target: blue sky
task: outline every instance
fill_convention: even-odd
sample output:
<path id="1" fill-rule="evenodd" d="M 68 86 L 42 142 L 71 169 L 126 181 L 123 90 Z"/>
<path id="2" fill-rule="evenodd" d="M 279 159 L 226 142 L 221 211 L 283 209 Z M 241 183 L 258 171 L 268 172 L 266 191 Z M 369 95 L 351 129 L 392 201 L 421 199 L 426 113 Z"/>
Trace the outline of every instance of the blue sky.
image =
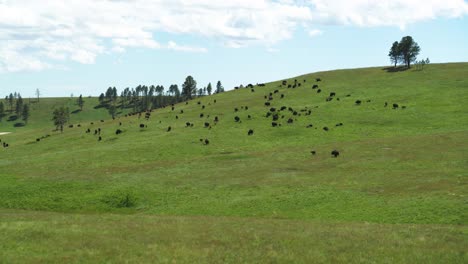
<path id="1" fill-rule="evenodd" d="M 410 34 L 421 46 L 421 58 L 429 57 L 432 63 L 468 61 L 468 2 L 461 0 L 405 0 L 381 1 L 359 0 L 322 0 L 296 1 L 238 0 L 219 2 L 204 0 L 189 1 L 185 0 L 122 0 L 118 1 L 102 0 L 37 1 L 33 0 L 0 0 L 0 97 L 15 91 L 25 97 L 34 96 L 34 90 L 39 89 L 44 97 L 79 95 L 98 95 L 111 85 L 121 89 L 140 85 L 181 85 L 187 75 L 193 75 L 199 88 L 221 80 L 226 89 L 242 84 L 271 81 L 322 70 L 390 65 L 387 54 L 392 42 Z"/>

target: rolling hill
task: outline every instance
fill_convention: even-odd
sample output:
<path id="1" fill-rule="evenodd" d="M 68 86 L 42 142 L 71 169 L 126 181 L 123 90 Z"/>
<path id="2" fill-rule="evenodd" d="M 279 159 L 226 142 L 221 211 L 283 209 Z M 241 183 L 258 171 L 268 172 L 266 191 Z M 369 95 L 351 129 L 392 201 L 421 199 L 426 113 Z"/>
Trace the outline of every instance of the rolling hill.
<path id="1" fill-rule="evenodd" d="M 0 137 L 9 147 L 0 149 L 0 256 L 6 262 L 174 262 L 288 262 L 309 263 L 313 262 L 464 263 L 468 260 L 468 208 L 467 204 L 468 154 L 468 63 L 430 64 L 422 70 L 394 71 L 380 67 L 320 72 L 199 98 L 152 111 L 150 120 L 123 112 L 113 121 L 104 108 L 96 108 L 98 98 L 86 98 L 84 109 L 71 115 L 72 128 L 65 128 L 64 132 L 55 131 L 50 116 L 55 107 L 65 105 L 78 110 L 73 98 L 43 98 L 32 106 L 32 113 L 27 126 L 17 127 L 6 117 L 0 124 L 0 132 L 13 132 Z M 101 142 L 93 132 L 101 129 Z M 332 150 L 340 151 L 337 158 L 331 156 Z"/>

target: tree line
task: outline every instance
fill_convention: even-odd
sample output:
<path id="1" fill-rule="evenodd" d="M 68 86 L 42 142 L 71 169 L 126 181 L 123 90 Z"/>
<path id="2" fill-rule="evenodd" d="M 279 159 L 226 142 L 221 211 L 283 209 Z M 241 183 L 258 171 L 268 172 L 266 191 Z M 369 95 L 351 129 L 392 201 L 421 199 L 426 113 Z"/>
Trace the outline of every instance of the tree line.
<path id="1" fill-rule="evenodd" d="M 181 88 L 176 84 L 170 85 L 166 91 L 163 85 L 150 86 L 142 85 L 132 88 L 127 87 L 119 94 L 116 87 L 108 87 L 106 91 L 100 94 L 98 98 L 100 104 L 96 107 L 103 107 L 107 109 L 110 116 L 114 119 L 117 114 L 119 108 L 122 110 L 126 108 L 130 108 L 135 112 L 142 112 L 163 107 L 170 104 L 177 103 L 199 97 L 213 94 L 213 88 L 211 83 L 202 88 L 197 88 L 197 83 L 192 76 L 187 76 Z M 52 119 L 57 130 L 63 131 L 64 125 L 68 122 L 70 114 L 69 108 L 65 107 L 60 107 L 54 110 Z M 76 103 L 82 112 L 85 101 L 81 94 L 77 99 Z M 225 91 L 221 81 L 218 81 L 214 93 L 221 93 Z"/>
<path id="2" fill-rule="evenodd" d="M 202 88 L 198 88 L 195 79 L 191 76 L 187 76 L 181 88 L 176 84 L 169 85 L 167 91 L 163 85 L 152 85 L 148 86 L 144 85 L 139 85 L 133 88 L 126 87 L 119 95 L 116 87 L 108 87 L 106 91 L 100 94 L 98 98 L 99 102 L 99 106 L 107 108 L 110 115 L 114 118 L 118 108 L 124 109 L 127 108 L 131 108 L 135 112 L 140 112 L 163 107 L 170 104 L 178 103 L 182 101 L 193 99 L 195 97 L 200 97 L 213 94 L 211 93 L 220 93 L 224 92 L 224 88 L 220 80 L 217 82 L 215 91 L 213 91 L 213 87 L 211 83 Z M 82 95 L 77 99 L 77 103 L 82 110 L 84 102 Z"/>
<path id="3" fill-rule="evenodd" d="M 9 114 L 13 114 L 15 115 L 11 118 L 15 120 L 21 117 L 21 118 L 26 125 L 28 121 L 30 116 L 30 109 L 29 104 L 25 103 L 23 99 L 20 94 L 21 93 L 14 92 L 6 96 L 4 102 L 0 102 L 0 123 L 3 119 L 3 118 Z M 9 110 L 8 108 L 9 105 Z"/>

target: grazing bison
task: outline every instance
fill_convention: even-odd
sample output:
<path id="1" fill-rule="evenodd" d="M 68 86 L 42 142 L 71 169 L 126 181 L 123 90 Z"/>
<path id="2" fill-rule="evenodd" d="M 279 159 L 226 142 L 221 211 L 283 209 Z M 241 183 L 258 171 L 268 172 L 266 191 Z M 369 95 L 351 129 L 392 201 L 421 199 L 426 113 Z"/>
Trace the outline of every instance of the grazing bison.
<path id="1" fill-rule="evenodd" d="M 252 87 L 251 92 L 255 92 L 255 91 Z"/>
<path id="2" fill-rule="evenodd" d="M 319 89 L 318 88 L 317 93 L 320 93 L 321 91 L 321 89 Z"/>
<path id="3" fill-rule="evenodd" d="M 282 85 L 287 85 L 287 81 L 285 80 L 283 80 L 282 83 Z"/>
<path id="4" fill-rule="evenodd" d="M 336 127 L 341 126 L 343 126 L 343 123 L 340 123 L 336 124 Z"/>
<path id="5" fill-rule="evenodd" d="M 179 118 L 177 114 L 176 117 L 177 120 Z"/>
<path id="6" fill-rule="evenodd" d="M 278 114 L 274 114 L 272 118 L 273 121 L 277 121 L 279 119 L 279 115 Z"/>
<path id="7" fill-rule="evenodd" d="M 270 106 L 271 105 L 270 102 L 265 102 L 264 105 L 266 106 Z"/>
<path id="8" fill-rule="evenodd" d="M 123 131 L 119 129 L 117 129 L 115 133 L 117 135 L 121 134 Z"/>
<path id="9" fill-rule="evenodd" d="M 74 126 L 72 123 L 70 126 L 69 124 L 69 128 L 73 128 Z"/>
<path id="10" fill-rule="evenodd" d="M 275 122 L 272 122 L 272 127 L 277 127 L 279 125 Z"/>
<path id="11" fill-rule="evenodd" d="M 203 118 L 204 116 L 204 114 L 202 112 L 199 116 L 201 117 L 199 118 Z"/>
<path id="12" fill-rule="evenodd" d="M 398 104 L 394 103 L 393 104 L 393 109 L 396 109 L 400 106 Z"/>
<path id="13" fill-rule="evenodd" d="M 245 106 L 245 110 L 248 110 L 249 109 L 248 106 Z"/>
<path id="14" fill-rule="evenodd" d="M 234 108 L 234 112 L 238 112 L 238 108 Z"/>
<path id="15" fill-rule="evenodd" d="M 287 87 L 287 88 L 291 88 L 292 86 L 290 83 Z"/>
<path id="16" fill-rule="evenodd" d="M 276 110 L 276 108 L 272 108 L 274 107 L 270 108 L 270 112 L 275 112 Z"/>
<path id="17" fill-rule="evenodd" d="M 316 151 L 314 150 L 312 150 L 311 153 L 312 155 L 316 155 Z"/>
<path id="18" fill-rule="evenodd" d="M 214 101 L 215 104 L 217 102 L 215 98 Z"/>
<path id="19" fill-rule="evenodd" d="M 140 124 L 139 127 L 141 128 L 145 128 L 145 124 Z"/>
<path id="20" fill-rule="evenodd" d="M 284 94 L 281 94 L 280 98 L 284 98 Z"/>
<path id="21" fill-rule="evenodd" d="M 248 115 L 248 119 L 251 119 L 251 115 Z"/>
<path id="22" fill-rule="evenodd" d="M 312 128 L 313 126 L 313 124 L 310 124 L 305 127 L 307 128 Z"/>
<path id="23" fill-rule="evenodd" d="M 199 101 L 196 103 L 199 105 L 202 103 Z"/>
<path id="24" fill-rule="evenodd" d="M 185 112 L 182 110 L 180 110 L 180 114 L 183 114 Z"/>
<path id="25" fill-rule="evenodd" d="M 205 128 L 209 127 L 211 125 L 207 122 L 205 122 L 204 125 Z"/>
<path id="26" fill-rule="evenodd" d="M 100 120 L 100 122 L 104 122 L 104 120 Z"/>
<path id="27" fill-rule="evenodd" d="M 167 129 L 167 132 L 170 132 L 172 128 L 171 127 L 170 125 Z"/>
<path id="28" fill-rule="evenodd" d="M 321 78 L 316 78 L 316 82 L 320 82 L 321 80 Z"/>
<path id="29" fill-rule="evenodd" d="M 205 109 L 205 105 L 202 105 L 202 109 Z"/>
<path id="30" fill-rule="evenodd" d="M 101 135 L 100 137 L 99 135 L 98 141 L 101 141 L 102 139 Z"/>
<path id="31" fill-rule="evenodd" d="M 235 121 L 235 122 L 239 122 L 240 120 L 241 119 L 237 116 L 234 117 Z"/>
<path id="32" fill-rule="evenodd" d="M 285 106 L 283 106 L 279 109 L 282 111 L 286 110 L 288 108 Z"/>
<path id="33" fill-rule="evenodd" d="M 406 109 L 406 106 L 403 106 L 400 108 L 405 109 Z"/>
<path id="34" fill-rule="evenodd" d="M 274 90 L 274 94 L 278 93 L 280 91 L 278 90 Z"/>
<path id="35" fill-rule="evenodd" d="M 210 141 L 207 139 L 205 139 L 204 142 L 205 145 L 209 145 Z"/>
<path id="36" fill-rule="evenodd" d="M 387 107 L 388 105 L 388 103 L 386 101 L 384 104 L 384 107 Z"/>
<path id="37" fill-rule="evenodd" d="M 332 97 L 333 97 L 337 94 L 335 92 L 331 92 L 329 96 Z"/>
<path id="38" fill-rule="evenodd" d="M 327 127 L 323 127 L 324 132 L 325 131 L 329 131 L 329 128 Z"/>
<path id="39" fill-rule="evenodd" d="M 314 84 L 312 87 L 312 89 L 315 89 L 319 87 L 317 84 Z"/>
<path id="40" fill-rule="evenodd" d="M 251 129 L 250 128 L 248 132 L 248 136 L 249 136 L 253 135 L 254 131 Z"/>
<path id="41" fill-rule="evenodd" d="M 215 116 L 214 121 L 216 123 L 219 121 L 218 116 Z"/>
<path id="42" fill-rule="evenodd" d="M 326 102 L 332 101 L 333 99 L 333 97 L 327 97 L 326 100 Z"/>
<path id="43" fill-rule="evenodd" d="M 356 105 L 360 105 L 361 104 L 361 100 L 356 100 L 355 103 Z"/>
<path id="44" fill-rule="evenodd" d="M 332 156 L 336 158 L 337 157 L 338 157 L 340 153 L 338 152 L 340 151 L 335 150 L 334 149 L 331 153 Z"/>
<path id="45" fill-rule="evenodd" d="M 191 125 L 191 123 L 190 122 L 186 122 L 186 127 L 190 127 Z"/>
<path id="46" fill-rule="evenodd" d="M 289 118 L 287 121 L 288 124 L 291 124 L 295 121 L 291 118 Z"/>
<path id="47" fill-rule="evenodd" d="M 40 138 L 36 138 L 36 142 L 40 142 L 41 139 Z"/>
<path id="48" fill-rule="evenodd" d="M 172 105 L 171 110 L 174 111 L 175 109 L 174 105 L 173 107 Z"/>

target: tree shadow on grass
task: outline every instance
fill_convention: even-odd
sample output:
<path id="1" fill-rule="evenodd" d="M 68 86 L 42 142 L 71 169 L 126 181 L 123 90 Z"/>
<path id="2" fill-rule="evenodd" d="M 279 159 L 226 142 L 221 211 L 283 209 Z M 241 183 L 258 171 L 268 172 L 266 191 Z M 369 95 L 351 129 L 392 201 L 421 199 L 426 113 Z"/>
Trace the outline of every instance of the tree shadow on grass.
<path id="1" fill-rule="evenodd" d="M 390 66 L 392 67 L 386 67 L 381 70 L 384 70 L 388 72 L 388 73 L 399 72 L 405 71 L 409 69 L 405 66 L 400 66 L 396 67 Z"/>
<path id="2" fill-rule="evenodd" d="M 80 109 L 76 109 L 78 110 L 75 110 L 70 113 L 75 114 L 76 114 L 82 111 Z"/>
<path id="3" fill-rule="evenodd" d="M 19 118 L 18 117 L 17 115 L 13 115 L 9 117 L 7 121 L 12 122 L 10 121 L 15 121 Z"/>
<path id="4" fill-rule="evenodd" d="M 100 105 L 96 105 L 94 108 L 94 109 L 107 108 L 110 106 L 107 104 L 98 104 Z"/>
<path id="5" fill-rule="evenodd" d="M 19 122 L 17 123 L 16 124 L 15 122 L 14 127 L 24 127 L 25 125 L 25 123 Z"/>

